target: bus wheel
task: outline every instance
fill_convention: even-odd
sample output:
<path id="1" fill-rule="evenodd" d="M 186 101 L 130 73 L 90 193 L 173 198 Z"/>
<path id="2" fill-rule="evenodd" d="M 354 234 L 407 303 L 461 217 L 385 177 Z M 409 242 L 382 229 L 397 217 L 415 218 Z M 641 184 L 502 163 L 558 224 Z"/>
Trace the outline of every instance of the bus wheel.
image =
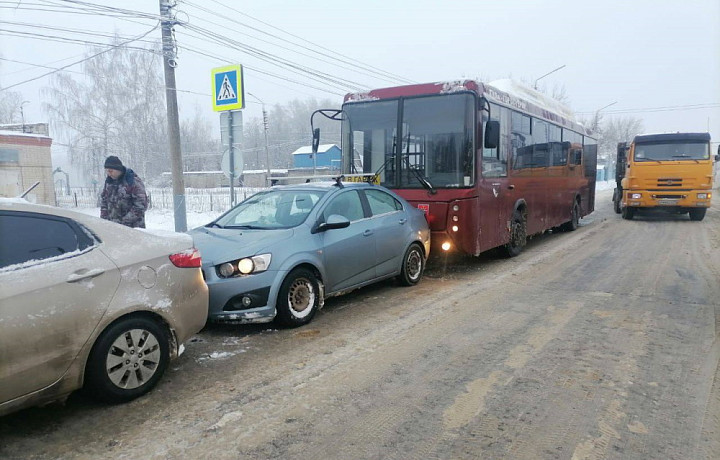
<path id="1" fill-rule="evenodd" d="M 525 211 L 518 209 L 514 211 L 510 231 L 510 240 L 504 247 L 504 251 L 508 257 L 513 257 L 520 254 L 527 241 Z"/>
<path id="2" fill-rule="evenodd" d="M 621 203 L 619 198 L 615 200 L 613 200 L 614 205 L 614 209 L 615 213 L 620 214 L 621 212 Z"/>
<path id="3" fill-rule="evenodd" d="M 562 229 L 567 232 L 576 230 L 579 226 L 579 215 L 580 211 L 578 202 L 575 201 L 572 208 L 571 213 L 571 219 L 567 222 L 562 225 Z"/>
<path id="4" fill-rule="evenodd" d="M 635 212 L 635 208 L 625 207 L 621 209 L 622 218 L 628 220 L 632 220 L 634 216 Z"/>
<path id="5" fill-rule="evenodd" d="M 689 210 L 689 214 L 690 220 L 695 221 L 701 221 L 704 219 L 706 212 L 706 208 L 694 208 Z"/>

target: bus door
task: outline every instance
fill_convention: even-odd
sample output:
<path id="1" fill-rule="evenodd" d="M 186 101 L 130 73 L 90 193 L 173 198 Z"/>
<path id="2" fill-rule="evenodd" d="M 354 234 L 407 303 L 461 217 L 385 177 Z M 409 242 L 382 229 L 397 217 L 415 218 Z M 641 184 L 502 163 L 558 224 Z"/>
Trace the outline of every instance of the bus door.
<path id="1" fill-rule="evenodd" d="M 492 149 L 483 149 L 482 155 L 480 179 L 478 183 L 479 207 L 480 252 L 501 245 L 509 241 L 508 223 L 511 219 L 514 201 L 514 187 L 507 176 L 507 164 L 497 158 Z"/>

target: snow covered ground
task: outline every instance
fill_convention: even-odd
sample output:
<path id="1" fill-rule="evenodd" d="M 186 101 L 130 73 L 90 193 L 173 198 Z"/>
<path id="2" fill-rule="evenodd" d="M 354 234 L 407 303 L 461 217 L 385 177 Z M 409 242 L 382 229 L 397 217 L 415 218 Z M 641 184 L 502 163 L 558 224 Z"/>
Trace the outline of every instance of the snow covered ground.
<path id="1" fill-rule="evenodd" d="M 145 219 L 147 228 L 161 230 L 174 231 L 175 227 L 173 210 L 153 208 L 146 213 Z M 189 230 L 209 223 L 222 213 L 220 212 L 201 212 L 187 211 L 187 226 Z M 82 213 L 99 217 L 100 215 L 100 207 L 93 208 L 71 208 L 74 210 Z"/>
<path id="2" fill-rule="evenodd" d="M 150 210 L 146 213 L 146 228 L 153 229 L 173 231 L 175 227 L 173 214 L 172 210 L 155 208 Z M 220 212 L 196 212 L 188 209 L 187 214 L 187 226 L 189 230 L 209 223 L 222 213 Z M 615 181 L 607 181 L 596 183 L 596 191 L 611 189 L 615 187 Z M 76 208 L 75 210 L 89 215 L 100 216 L 100 209 L 97 207 L 93 208 Z"/>

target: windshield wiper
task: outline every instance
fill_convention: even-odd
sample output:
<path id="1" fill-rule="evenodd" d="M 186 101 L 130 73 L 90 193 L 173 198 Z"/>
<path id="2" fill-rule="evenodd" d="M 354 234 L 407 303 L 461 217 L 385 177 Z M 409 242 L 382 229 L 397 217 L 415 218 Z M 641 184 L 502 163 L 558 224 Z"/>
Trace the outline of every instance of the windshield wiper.
<path id="1" fill-rule="evenodd" d="M 241 229 L 266 229 L 266 227 L 257 226 L 253 225 L 229 225 L 224 227 L 224 228 Z"/>
<path id="2" fill-rule="evenodd" d="M 436 191 L 432 185 L 422 173 L 416 169 L 412 168 L 409 161 L 410 149 L 410 132 L 408 131 L 406 152 L 404 157 L 406 164 L 408 170 L 413 173 L 416 178 L 421 184 L 425 188 L 432 194 L 436 194 Z"/>
<path id="3" fill-rule="evenodd" d="M 673 155 L 672 158 L 681 158 L 690 160 L 694 160 L 697 164 L 700 161 L 696 158 L 692 158 L 691 155 L 685 154 L 680 154 L 678 155 Z"/>
<path id="4" fill-rule="evenodd" d="M 207 227 L 212 228 L 210 227 L 225 228 L 216 222 L 212 222 L 205 225 L 205 227 Z"/>

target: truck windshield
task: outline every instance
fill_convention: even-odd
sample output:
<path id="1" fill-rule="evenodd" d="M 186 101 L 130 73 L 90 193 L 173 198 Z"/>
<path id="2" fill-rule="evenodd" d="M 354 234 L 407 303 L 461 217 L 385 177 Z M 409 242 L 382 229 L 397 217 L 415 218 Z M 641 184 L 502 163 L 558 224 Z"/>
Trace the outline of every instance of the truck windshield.
<path id="1" fill-rule="evenodd" d="M 372 101 L 345 104 L 346 117 L 343 122 L 343 171 L 347 173 L 374 173 L 381 168 L 380 179 L 382 185 L 392 188 L 455 188 L 473 185 L 474 181 L 473 132 L 475 108 L 474 96 L 469 93 L 454 93 L 392 100 Z"/>
<path id="2" fill-rule="evenodd" d="M 638 162 L 647 161 L 667 161 L 690 160 L 708 160 L 710 157 L 710 150 L 707 142 L 664 142 L 662 143 L 649 143 L 637 144 L 635 147 L 634 159 Z"/>

